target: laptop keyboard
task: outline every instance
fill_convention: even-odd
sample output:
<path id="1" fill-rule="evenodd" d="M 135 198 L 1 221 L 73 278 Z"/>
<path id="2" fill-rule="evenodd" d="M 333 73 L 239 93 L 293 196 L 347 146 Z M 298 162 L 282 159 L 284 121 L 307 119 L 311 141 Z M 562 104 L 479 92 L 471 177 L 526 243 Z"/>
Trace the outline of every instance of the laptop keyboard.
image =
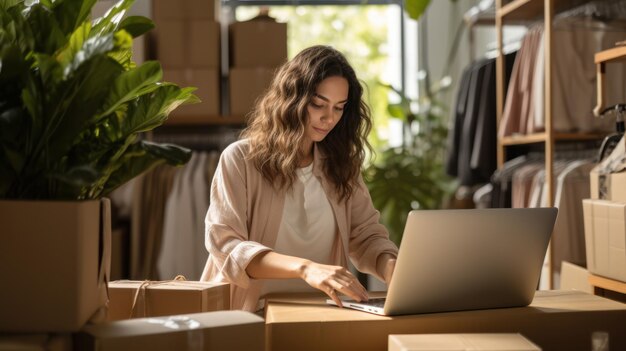
<path id="1" fill-rule="evenodd" d="M 374 299 L 370 299 L 366 302 L 364 302 L 365 304 L 370 305 L 376 307 L 384 307 L 385 299 L 386 298 L 372 298 Z"/>

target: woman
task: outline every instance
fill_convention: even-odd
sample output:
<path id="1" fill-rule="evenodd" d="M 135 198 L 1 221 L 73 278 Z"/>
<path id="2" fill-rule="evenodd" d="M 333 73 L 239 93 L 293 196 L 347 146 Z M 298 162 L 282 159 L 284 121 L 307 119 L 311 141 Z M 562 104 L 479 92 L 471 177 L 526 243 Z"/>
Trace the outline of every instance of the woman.
<path id="1" fill-rule="evenodd" d="M 328 46 L 315 46 L 304 50 L 278 70 L 267 92 L 258 103 L 241 140 L 231 145 L 223 152 L 212 183 L 210 207 L 206 219 L 206 244 L 210 255 L 201 280 L 231 283 L 231 308 L 257 311 L 260 297 L 271 292 L 292 292 L 319 289 L 341 306 L 338 292 L 359 301 L 367 300 L 367 291 L 346 268 L 349 257 L 360 271 L 372 274 L 387 283 L 391 280 L 398 249 L 388 238 L 388 232 L 379 222 L 379 213 L 374 209 L 368 192 L 361 177 L 361 166 L 365 157 L 366 137 L 371 127 L 370 112 L 362 98 L 363 90 L 352 68 L 341 53 Z"/>

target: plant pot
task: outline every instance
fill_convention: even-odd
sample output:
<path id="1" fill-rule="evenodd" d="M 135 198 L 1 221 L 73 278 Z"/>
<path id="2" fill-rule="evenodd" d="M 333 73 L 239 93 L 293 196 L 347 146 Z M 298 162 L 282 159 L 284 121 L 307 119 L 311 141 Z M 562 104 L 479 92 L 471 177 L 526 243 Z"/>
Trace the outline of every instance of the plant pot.
<path id="1" fill-rule="evenodd" d="M 88 201 L 0 201 L 0 279 L 3 283 L 0 289 L 0 332 L 69 332 L 78 331 L 90 320 L 95 322 L 104 320 L 108 298 L 106 286 L 110 268 L 110 203 L 108 199 Z"/>

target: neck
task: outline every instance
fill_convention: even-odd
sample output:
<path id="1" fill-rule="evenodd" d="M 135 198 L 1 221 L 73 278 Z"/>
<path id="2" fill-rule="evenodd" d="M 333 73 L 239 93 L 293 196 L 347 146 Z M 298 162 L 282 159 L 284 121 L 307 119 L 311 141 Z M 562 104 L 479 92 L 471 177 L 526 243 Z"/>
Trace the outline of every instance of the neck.
<path id="1" fill-rule="evenodd" d="M 304 167 L 310 165 L 313 160 L 314 156 L 313 155 L 313 143 L 309 143 L 311 144 L 307 146 L 305 145 L 302 149 L 302 155 L 299 164 L 300 167 Z"/>

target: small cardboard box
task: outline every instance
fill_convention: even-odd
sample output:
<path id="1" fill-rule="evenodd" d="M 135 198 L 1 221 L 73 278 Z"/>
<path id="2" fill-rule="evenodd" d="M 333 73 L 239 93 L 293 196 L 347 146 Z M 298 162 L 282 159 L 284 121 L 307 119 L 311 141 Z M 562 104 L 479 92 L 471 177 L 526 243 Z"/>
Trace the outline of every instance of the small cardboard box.
<path id="1" fill-rule="evenodd" d="M 144 318 L 105 323 L 100 325 L 86 326 L 75 338 L 75 349 L 83 351 L 126 351 L 147 350 L 156 351 L 189 350 L 223 351 L 240 350 L 263 351 L 265 345 L 264 334 L 265 328 L 263 319 L 256 315 L 242 311 L 221 311 L 213 312 L 154 318 Z"/>
<path id="2" fill-rule="evenodd" d="M 188 51 L 187 50 L 187 41 L 188 23 L 183 20 L 162 20 L 155 22 L 156 26 L 154 30 L 156 40 L 154 44 L 156 48 L 156 55 L 163 68 L 168 69 L 182 68 L 186 67 Z"/>
<path id="3" fill-rule="evenodd" d="M 592 199 L 600 199 L 618 202 L 626 202 L 626 172 L 602 174 L 596 166 L 590 173 L 590 194 Z"/>
<path id="4" fill-rule="evenodd" d="M 220 23 L 208 20 L 194 20 L 189 22 L 189 32 L 187 45 L 189 52 L 189 61 L 187 66 L 193 68 L 216 69 L 220 69 Z"/>
<path id="5" fill-rule="evenodd" d="M 121 280 L 109 282 L 109 307 L 108 320 L 112 321 L 133 318 L 154 317 L 225 310 L 230 309 L 230 284 L 192 281 L 177 281 L 149 282 Z M 135 300 L 135 311 L 131 312 Z"/>
<path id="6" fill-rule="evenodd" d="M 110 203 L 108 199 L 87 201 L 0 201 L 1 242 L 0 247 L 0 276 L 3 282 L 0 291 L 0 332 L 26 332 L 31 333 L 70 332 L 77 331 L 89 320 L 96 322 L 104 319 L 107 299 L 106 279 L 110 274 L 110 248 L 111 234 Z"/>
<path id="7" fill-rule="evenodd" d="M 169 0 L 152 0 L 152 17 L 156 20 L 174 20 L 197 19 L 205 19 L 216 20 L 216 8 L 218 1 L 212 0 L 179 0 L 175 1 Z"/>
<path id="8" fill-rule="evenodd" d="M 520 334 L 506 333 L 482 334 L 432 334 L 410 335 L 389 335 L 389 340 L 388 351 L 503 351 L 509 350 L 512 351 L 542 351 L 539 347 L 531 342 Z"/>
<path id="9" fill-rule="evenodd" d="M 268 298 L 266 305 L 266 335 L 268 351 L 294 350 L 306 351 L 321 350 L 329 351 L 336 350 L 385 350 L 388 346 L 388 335 L 393 334 L 481 333 L 520 333 L 544 350 L 590 350 L 593 331 L 606 331 L 610 336 L 610 350 L 626 350 L 626 334 L 623 329 L 626 318 L 626 305 L 600 297 L 573 290 L 569 291 L 537 291 L 532 303 L 526 307 L 422 314 L 388 317 L 327 305 L 324 296 L 311 296 L 303 294 Z"/>
<path id="10" fill-rule="evenodd" d="M 237 116 L 245 116 L 253 109 L 258 98 L 262 96 L 269 87 L 274 75 L 275 69 L 258 67 L 256 68 L 231 68 L 229 78 L 230 115 Z"/>
<path id="11" fill-rule="evenodd" d="M 263 67 L 275 68 L 284 63 L 287 58 L 287 23 L 277 23 L 273 18 L 266 16 L 260 16 L 248 21 L 232 23 L 229 28 L 230 38 L 230 63 L 231 67 L 240 68 Z"/>
<path id="12" fill-rule="evenodd" d="M 163 20 L 156 23 L 154 46 L 156 50 L 156 57 L 165 69 L 195 68 L 208 69 L 220 69 L 220 26 L 217 22 L 206 20 L 192 20 L 188 21 L 178 20 Z"/>
<path id="13" fill-rule="evenodd" d="M 584 199 L 583 203 L 587 265 L 589 272 L 626 282 L 626 203 L 601 200 Z"/>
<path id="14" fill-rule="evenodd" d="M 195 87 L 198 89 L 193 93 L 202 101 L 198 104 L 184 105 L 179 107 L 171 113 L 170 118 L 175 119 L 179 117 L 197 116 L 206 117 L 221 116 L 220 103 L 220 75 L 218 69 L 186 69 L 182 70 L 172 69 L 164 69 L 163 76 L 164 81 L 175 83 L 182 87 Z"/>

